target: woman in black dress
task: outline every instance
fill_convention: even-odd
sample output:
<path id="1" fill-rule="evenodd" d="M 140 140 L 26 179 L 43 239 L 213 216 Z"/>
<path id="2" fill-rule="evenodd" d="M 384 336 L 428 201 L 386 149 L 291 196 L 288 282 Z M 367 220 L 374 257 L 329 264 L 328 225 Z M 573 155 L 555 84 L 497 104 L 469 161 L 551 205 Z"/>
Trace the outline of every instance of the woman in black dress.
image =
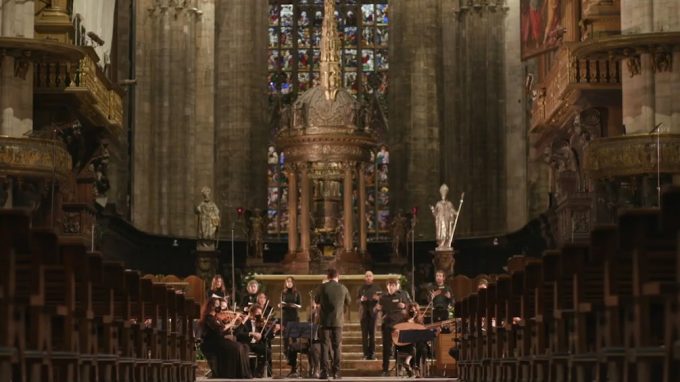
<path id="1" fill-rule="evenodd" d="M 284 288 L 281 295 L 281 301 L 278 306 L 282 309 L 282 327 L 284 331 L 284 339 L 285 337 L 287 340 L 286 329 L 288 322 L 299 322 L 299 316 L 298 311 L 301 306 L 301 297 L 295 286 L 293 277 L 289 276 L 284 280 Z M 288 355 L 288 342 L 284 341 L 284 354 Z"/>
<path id="2" fill-rule="evenodd" d="M 226 292 L 226 289 L 223 278 L 220 274 L 216 274 L 212 279 L 210 288 L 208 292 L 208 298 L 215 297 L 215 296 L 226 299 L 228 296 Z"/>
<path id="3" fill-rule="evenodd" d="M 248 347 L 232 339 L 227 338 L 226 333 L 235 326 L 240 318 L 237 316 L 229 317 L 232 319 L 227 321 L 221 309 L 221 298 L 210 298 L 204 309 L 201 320 L 202 334 L 202 340 L 201 349 L 206 357 L 215 361 L 210 365 L 216 377 L 224 378 L 241 379 L 252 378 L 249 365 L 248 356 Z M 219 320 L 221 315 L 224 320 Z"/>

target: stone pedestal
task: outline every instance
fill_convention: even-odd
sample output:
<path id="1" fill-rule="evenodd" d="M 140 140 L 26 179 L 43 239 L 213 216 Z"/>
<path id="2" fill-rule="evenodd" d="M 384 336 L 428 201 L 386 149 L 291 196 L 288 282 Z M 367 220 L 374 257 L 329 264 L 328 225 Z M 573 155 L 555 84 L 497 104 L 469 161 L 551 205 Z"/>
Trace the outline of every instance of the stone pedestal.
<path id="1" fill-rule="evenodd" d="M 455 258 L 455 249 L 449 250 L 439 250 L 431 251 L 433 254 L 433 263 L 435 267 L 435 270 L 441 270 L 445 272 L 445 276 L 452 276 L 454 272 Z"/>
<path id="2" fill-rule="evenodd" d="M 200 250 L 196 250 L 194 253 L 196 261 L 195 263 L 196 269 L 196 275 L 205 281 L 207 286 L 211 281 L 213 276 L 218 273 L 219 269 L 219 258 L 220 252 L 215 250 L 207 251 Z"/>

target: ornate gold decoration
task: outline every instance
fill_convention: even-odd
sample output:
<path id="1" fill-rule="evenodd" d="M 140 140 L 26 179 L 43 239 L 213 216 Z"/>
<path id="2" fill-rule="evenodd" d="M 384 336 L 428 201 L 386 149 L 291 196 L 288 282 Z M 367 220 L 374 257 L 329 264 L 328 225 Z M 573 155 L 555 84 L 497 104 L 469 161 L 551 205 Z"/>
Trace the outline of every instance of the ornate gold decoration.
<path id="1" fill-rule="evenodd" d="M 340 68 L 338 48 L 339 44 L 339 39 L 337 35 L 337 23 L 335 17 L 335 0 L 324 0 L 324 17 L 322 27 L 322 31 L 320 51 L 320 70 L 321 86 L 324 88 L 326 100 L 335 100 L 336 95 L 341 84 L 340 79 L 341 68 Z"/>
<path id="2" fill-rule="evenodd" d="M 123 117 L 122 91 L 108 79 L 96 63 L 98 59 L 93 49 L 85 46 L 83 59 L 74 64 L 57 60 L 42 60 L 35 64 L 34 77 L 34 85 L 36 94 L 44 96 L 65 95 L 71 96 L 79 107 L 79 113 L 96 126 L 107 126 L 114 135 L 122 133 Z"/>
<path id="3" fill-rule="evenodd" d="M 40 139 L 22 138 L 0 137 L 0 173 L 7 175 L 11 175 L 29 177 L 50 178 L 54 175 L 61 180 L 66 179 L 69 175 L 72 167 L 70 156 L 63 146 L 57 141 L 44 140 Z"/>
<path id="4" fill-rule="evenodd" d="M 571 106 L 576 102 L 582 91 L 620 89 L 621 78 L 619 62 L 609 58 L 597 59 L 581 59 L 574 54 L 572 44 L 564 44 L 557 51 L 555 61 L 543 83 L 538 85 L 539 89 L 545 89 L 541 98 L 537 93 L 537 99 L 533 101 L 532 110 L 531 127 L 533 131 L 539 131 L 548 126 L 563 126 L 575 112 Z"/>
<path id="5" fill-rule="evenodd" d="M 637 175 L 642 174 L 657 173 L 657 150 L 656 145 L 657 139 L 656 135 L 643 134 L 645 135 L 630 135 L 598 139 L 591 141 L 584 153 L 584 169 L 592 178 L 597 179 L 612 177 Z M 660 144 L 660 173 L 680 173 L 680 134 L 661 134 L 659 138 Z"/>

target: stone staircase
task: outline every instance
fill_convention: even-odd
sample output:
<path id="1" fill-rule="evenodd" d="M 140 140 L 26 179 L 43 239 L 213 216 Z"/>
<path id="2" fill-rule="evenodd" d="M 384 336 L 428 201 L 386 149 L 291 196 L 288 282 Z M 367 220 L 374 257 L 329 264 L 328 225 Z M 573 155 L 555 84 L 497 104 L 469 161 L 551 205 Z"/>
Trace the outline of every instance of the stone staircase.
<path id="1" fill-rule="evenodd" d="M 343 376 L 380 376 L 382 372 L 382 342 L 381 331 L 377 327 L 376 334 L 376 349 L 375 360 L 364 360 L 363 355 L 361 339 L 361 331 L 359 322 L 345 322 L 343 329 L 342 344 L 342 353 L 341 372 Z M 272 345 L 273 365 L 273 376 L 287 376 L 290 371 L 290 369 L 284 356 L 280 363 L 279 351 L 281 342 L 281 338 L 277 337 Z M 308 373 L 309 368 L 306 354 L 300 356 L 303 372 Z M 392 359 L 390 368 L 394 367 L 394 362 Z M 281 365 L 281 373 L 279 373 L 279 365 Z"/>

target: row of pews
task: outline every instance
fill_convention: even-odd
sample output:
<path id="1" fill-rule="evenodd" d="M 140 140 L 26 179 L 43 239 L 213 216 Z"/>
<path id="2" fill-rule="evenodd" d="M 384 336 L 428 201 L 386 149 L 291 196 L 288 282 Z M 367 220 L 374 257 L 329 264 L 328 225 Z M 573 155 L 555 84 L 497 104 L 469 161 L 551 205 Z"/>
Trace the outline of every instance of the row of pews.
<path id="1" fill-rule="evenodd" d="M 81 239 L 61 237 L 51 230 L 31 228 L 30 216 L 22 210 L 0 210 L 0 381 L 46 381 L 50 382 L 93 381 L 163 381 L 178 382 L 195 380 L 195 351 L 193 323 L 199 316 L 199 306 L 191 299 L 164 284 L 141 278 L 138 272 L 125 269 L 122 263 L 105 261 L 100 253 L 88 251 Z"/>
<path id="2" fill-rule="evenodd" d="M 664 382 L 680 381 L 680 253 L 679 246 L 680 214 L 680 191 L 673 189 L 663 195 L 661 208 L 630 210 L 620 215 L 616 225 L 599 226 L 592 231 L 589 243 L 566 245 L 559 250 L 546 251 L 541 258 L 513 257 L 507 264 L 508 273 L 497 276 L 485 289 L 475 290 L 456 302 L 456 312 L 462 327 L 458 343 L 460 376 L 463 381 L 502 381 L 583 382 L 587 381 Z"/>

